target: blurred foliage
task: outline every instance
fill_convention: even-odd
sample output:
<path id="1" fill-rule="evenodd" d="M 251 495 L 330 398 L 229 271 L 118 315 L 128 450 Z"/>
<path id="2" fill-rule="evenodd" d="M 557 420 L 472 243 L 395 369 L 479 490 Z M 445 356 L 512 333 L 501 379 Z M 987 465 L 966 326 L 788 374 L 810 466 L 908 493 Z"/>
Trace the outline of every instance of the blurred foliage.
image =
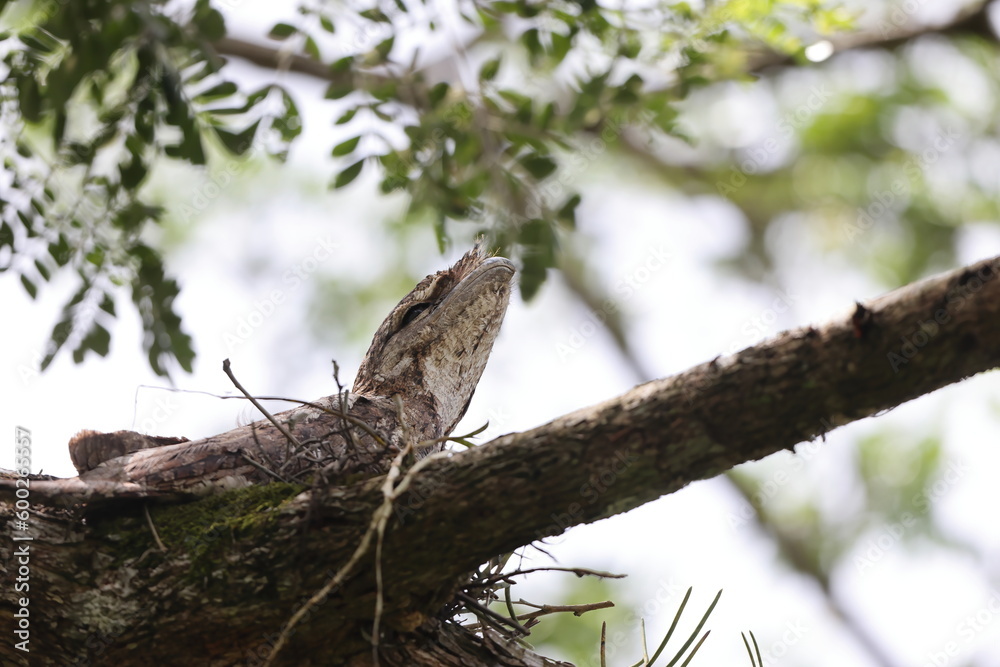
<path id="1" fill-rule="evenodd" d="M 748 54 L 762 50 L 802 57 L 805 36 L 846 26 L 843 13 L 814 1 L 734 0 L 700 9 L 684 3 L 613 9 L 591 2 L 464 1 L 457 5 L 457 17 L 480 36 L 462 52 L 462 67 L 476 67 L 462 82 L 430 79 L 414 53 L 397 49 L 397 36 L 448 34 L 448 19 L 435 7 L 394 0 L 363 5 L 304 2 L 296 14 L 275 25 L 268 36 L 285 44 L 285 52 L 321 65 L 328 99 L 341 100 L 336 122 L 348 136 L 331 148 L 332 157 L 347 164 L 330 179 L 332 188 L 346 187 L 368 167 L 378 169 L 382 192 L 406 191 L 415 219 L 431 219 L 442 249 L 450 237 L 449 223 L 471 223 L 485 233 L 494 247 L 521 262 L 521 294 L 530 299 L 556 262 L 559 235 L 573 229 L 580 195 L 559 176 L 579 155 L 581 141 L 603 142 L 597 158 L 629 128 L 657 136 L 676 134 L 677 103 L 698 87 L 745 75 Z M 188 7 L 160 1 L 87 0 L 67 4 L 50 1 L 0 2 L 3 69 L 0 148 L 7 173 L 0 202 L 0 270 L 16 274 L 31 297 L 57 273 L 74 274 L 78 287 L 55 326 L 42 363 L 44 369 L 64 346 L 78 362 L 89 351 L 107 355 L 114 312 L 112 293 L 127 285 L 142 319 L 149 362 L 156 374 L 167 375 L 174 363 L 189 371 L 195 351 L 172 304 L 180 288 L 164 266 L 161 250 L 147 241 L 165 206 L 192 208 L 196 198 L 212 197 L 207 188 L 184 201 L 153 202 L 143 188 L 156 165 L 176 160 L 202 169 L 207 162 L 263 153 L 283 160 L 302 128 L 294 96 L 277 84 L 244 91 L 230 79 L 220 45 L 227 32 L 221 3 L 198 0 Z"/>
<path id="2" fill-rule="evenodd" d="M 808 70 L 787 68 L 773 72 L 749 87 L 718 86 L 684 103 L 690 106 L 684 127 L 696 145 L 696 156 L 685 152 L 683 164 L 663 150 L 654 170 L 672 186 L 692 194 L 709 193 L 727 198 L 741 210 L 751 235 L 747 246 L 728 262 L 742 273 L 760 280 L 795 249 L 782 242 L 789 229 L 804 229 L 818 252 L 841 254 L 890 289 L 956 264 L 955 250 L 966 225 L 995 224 L 1000 217 L 1000 182 L 997 178 L 1000 143 L 996 119 L 1000 113 L 1000 70 L 996 44 L 976 35 L 957 35 L 949 40 L 933 33 L 887 51 L 867 50 L 844 53 Z M 727 133 L 709 125 L 716 118 L 734 116 L 734 108 L 749 101 L 763 103 L 751 127 Z"/>
<path id="3" fill-rule="evenodd" d="M 838 568 L 850 568 L 861 573 L 877 566 L 884 553 L 897 545 L 935 545 L 942 548 L 969 549 L 939 529 L 934 519 L 934 507 L 957 483 L 951 471 L 955 463 L 944 459 L 941 437 L 884 428 L 859 440 L 854 450 L 855 464 L 847 469 L 854 479 L 840 480 L 838 493 L 853 496 L 852 504 L 830 500 L 830 489 L 810 482 L 809 478 L 823 476 L 823 464 L 808 453 L 805 457 L 744 464 L 726 474 L 753 509 L 753 521 L 765 529 L 778 543 L 783 558 L 790 567 L 814 579 L 824 590 L 828 590 Z"/>
<path id="4" fill-rule="evenodd" d="M 41 365 L 45 369 L 62 347 L 67 346 L 78 363 L 88 350 L 106 356 L 111 338 L 106 325 L 115 316 L 112 293 L 121 286 L 129 286 L 145 332 L 143 342 L 152 370 L 165 376 L 173 362 L 190 372 L 194 352 L 173 305 L 180 288 L 165 270 L 160 251 L 144 243 L 146 227 L 159 221 L 164 209 L 145 201 L 140 191 L 156 160 L 176 160 L 202 167 L 212 146 L 220 153 L 236 156 L 262 149 L 281 158 L 301 128 L 295 105 L 288 93 L 276 86 L 242 92 L 222 75 L 223 61 L 205 47 L 225 34 L 224 17 L 205 0 L 200 0 L 182 16 L 168 15 L 166 3 L 97 2 L 0 3 L 4 46 L 0 148 L 9 178 L 1 197 L 0 246 L 12 249 L 0 270 L 15 270 L 31 297 L 57 272 L 75 273 L 78 287 L 55 325 Z M 277 98 L 280 113 L 266 110 Z M 257 136 L 267 129 L 274 135 L 267 139 Z"/>

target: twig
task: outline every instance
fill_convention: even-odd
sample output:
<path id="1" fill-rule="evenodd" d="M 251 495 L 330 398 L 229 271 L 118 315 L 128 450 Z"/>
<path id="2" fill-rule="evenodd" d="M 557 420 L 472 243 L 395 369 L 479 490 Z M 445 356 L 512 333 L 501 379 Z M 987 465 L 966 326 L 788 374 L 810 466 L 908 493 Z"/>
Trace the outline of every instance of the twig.
<path id="1" fill-rule="evenodd" d="M 456 596 L 460 599 L 478 616 L 480 613 L 494 622 L 510 627 L 516 632 L 524 637 L 531 633 L 513 618 L 508 618 L 487 607 L 471 596 L 464 592 L 460 591 Z"/>
<path id="2" fill-rule="evenodd" d="M 377 518 L 376 530 L 377 534 L 375 560 L 376 600 L 371 639 L 372 649 L 372 658 L 374 667 L 379 667 L 378 648 L 379 644 L 381 619 L 384 609 L 384 594 L 382 570 L 382 549 L 385 529 L 389 516 L 387 512 Z M 385 509 L 387 500 L 390 508 L 393 496 L 393 483 L 400 473 L 402 464 L 405 457 L 411 450 L 409 429 L 403 416 L 402 398 L 397 394 L 394 400 L 402 431 L 404 445 L 394 459 L 387 473 L 382 485 L 382 489 L 384 500 L 379 510 Z"/>
<path id="3" fill-rule="evenodd" d="M 268 410 L 255 398 L 247 392 L 235 377 L 230 368 L 230 361 L 228 358 L 223 361 L 223 369 L 236 388 L 240 390 L 244 395 L 273 425 L 292 443 L 298 448 L 303 447 L 291 432 L 290 432 L 272 416 Z"/>
<path id="4" fill-rule="evenodd" d="M 607 623 L 606 622 L 602 622 L 601 638 L 600 643 L 600 663 L 601 667 L 606 667 L 606 627 Z"/>
<path id="5" fill-rule="evenodd" d="M 587 612 L 602 609 L 610 608 L 615 606 L 613 602 L 609 601 L 575 605 L 538 605 L 522 600 L 518 600 L 512 604 L 518 604 L 535 607 L 538 611 L 521 614 L 516 617 L 519 620 L 529 620 L 553 613 L 569 612 L 578 617 Z"/>
<path id="6" fill-rule="evenodd" d="M 244 460 L 263 472 L 272 476 L 279 481 L 286 483 L 291 483 L 290 481 L 278 473 L 261 464 L 249 457 L 245 453 L 241 453 Z"/>
<path id="7" fill-rule="evenodd" d="M 147 503 L 143 503 L 143 507 L 145 518 L 154 538 L 154 540 L 160 550 L 166 552 L 167 549 L 161 540 L 156 529 L 149 512 Z"/>
<path id="8" fill-rule="evenodd" d="M 552 566 L 550 567 L 541 567 L 524 569 L 520 569 L 507 573 L 496 573 L 484 578 L 481 583 L 476 583 L 474 587 L 489 586 L 500 581 L 504 581 L 508 583 L 512 583 L 511 578 L 517 576 L 528 574 L 541 571 L 552 571 L 571 572 L 579 577 L 590 576 L 601 578 L 609 578 L 618 579 L 627 577 L 629 575 L 604 572 L 585 568 Z"/>
<path id="9" fill-rule="evenodd" d="M 348 413 L 347 399 L 348 395 L 340 381 L 339 376 L 339 366 L 336 360 L 332 360 L 333 368 L 333 375 L 338 391 L 338 400 L 341 413 L 345 415 Z M 359 449 L 353 432 L 350 428 L 346 419 L 342 419 L 345 424 L 344 432 L 345 438 L 350 445 L 352 451 L 358 451 Z"/>

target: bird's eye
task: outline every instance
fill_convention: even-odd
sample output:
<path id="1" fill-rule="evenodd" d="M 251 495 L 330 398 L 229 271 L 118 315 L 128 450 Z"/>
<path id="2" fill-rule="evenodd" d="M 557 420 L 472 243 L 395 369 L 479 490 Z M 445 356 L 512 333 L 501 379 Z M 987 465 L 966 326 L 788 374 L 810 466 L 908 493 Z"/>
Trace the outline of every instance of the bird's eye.
<path id="1" fill-rule="evenodd" d="M 410 307 L 405 313 L 400 324 L 400 328 L 404 328 L 412 322 L 422 313 L 429 308 L 431 304 L 427 303 L 419 303 Z"/>

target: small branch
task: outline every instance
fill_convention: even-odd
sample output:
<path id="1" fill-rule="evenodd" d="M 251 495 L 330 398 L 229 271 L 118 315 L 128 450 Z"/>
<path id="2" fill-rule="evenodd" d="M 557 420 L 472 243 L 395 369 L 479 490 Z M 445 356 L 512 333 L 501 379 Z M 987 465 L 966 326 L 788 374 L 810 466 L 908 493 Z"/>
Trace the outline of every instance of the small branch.
<path id="1" fill-rule="evenodd" d="M 509 627 L 522 636 L 527 636 L 530 632 L 516 621 L 516 619 L 507 618 L 486 606 L 468 594 L 463 592 L 459 592 L 456 597 L 460 599 L 472 612 L 479 616 L 480 614 L 495 623 Z"/>
<path id="2" fill-rule="evenodd" d="M 298 448 L 303 447 L 292 433 L 288 431 L 286 427 L 278 422 L 262 404 L 248 392 L 244 388 L 235 377 L 231 370 L 230 361 L 228 358 L 223 361 L 223 369 L 236 388 L 240 390 L 244 395 L 290 442 Z"/>
<path id="3" fill-rule="evenodd" d="M 310 76 L 333 83 L 349 83 L 353 77 L 350 71 L 333 72 L 329 65 L 300 54 L 291 53 L 265 45 L 231 37 L 224 37 L 211 44 L 218 55 L 237 57 L 264 68 L 280 71 L 290 71 Z"/>
<path id="4" fill-rule="evenodd" d="M 618 579 L 629 576 L 625 574 L 618 574 L 593 570 L 584 568 L 558 567 L 541 567 L 515 570 L 507 573 L 499 572 L 484 578 L 481 582 L 477 582 L 471 588 L 488 587 L 502 581 L 513 584 L 512 577 L 519 576 L 541 571 L 552 571 L 569 572 L 574 574 L 579 577 L 590 576 L 601 578 Z"/>
<path id="5" fill-rule="evenodd" d="M 146 520 L 152 534 L 155 542 L 161 551 L 166 552 L 167 549 L 160 538 L 150 515 L 147 503 L 143 503 L 143 509 Z"/>
<path id="6" fill-rule="evenodd" d="M 245 453 L 242 455 L 244 460 L 266 474 L 271 476 L 281 482 L 289 483 L 290 481 L 278 473 L 261 464 L 249 457 Z"/>
<path id="7" fill-rule="evenodd" d="M 513 603 L 534 607 L 538 611 L 517 615 L 517 620 L 528 620 L 540 617 L 549 614 L 556 613 L 569 612 L 578 617 L 587 612 L 602 609 L 611 608 L 615 606 L 613 602 L 609 601 L 575 605 L 539 605 L 522 600 Z"/>

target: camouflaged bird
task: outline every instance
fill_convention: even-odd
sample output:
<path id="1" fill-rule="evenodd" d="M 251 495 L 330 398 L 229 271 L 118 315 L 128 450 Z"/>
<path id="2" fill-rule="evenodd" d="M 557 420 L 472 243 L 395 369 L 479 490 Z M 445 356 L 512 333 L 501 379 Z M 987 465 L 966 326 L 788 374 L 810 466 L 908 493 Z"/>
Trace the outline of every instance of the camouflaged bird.
<path id="1" fill-rule="evenodd" d="M 128 430 L 109 433 L 82 431 L 69 442 L 71 457 L 80 474 L 75 478 L 32 482 L 32 493 L 45 496 L 64 495 L 63 502 L 203 493 L 273 480 L 345 479 L 358 475 L 369 476 L 385 471 L 407 437 L 425 445 L 419 455 L 443 449 L 443 437 L 451 433 L 466 411 L 487 362 L 507 308 L 515 269 L 506 258 L 488 256 L 480 243 L 449 268 L 425 277 L 392 311 L 377 330 L 350 392 L 335 394 L 274 415 L 294 437 L 295 445 L 267 419 L 201 440 L 142 435 Z"/>

